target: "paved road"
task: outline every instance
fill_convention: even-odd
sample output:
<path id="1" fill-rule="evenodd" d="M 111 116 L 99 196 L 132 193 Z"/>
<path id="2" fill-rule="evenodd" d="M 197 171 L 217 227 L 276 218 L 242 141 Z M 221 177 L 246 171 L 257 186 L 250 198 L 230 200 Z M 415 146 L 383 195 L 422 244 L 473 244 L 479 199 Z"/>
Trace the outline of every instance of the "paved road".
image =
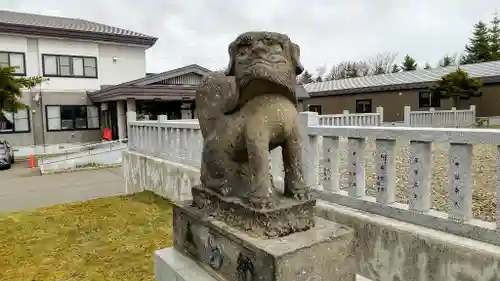
<path id="1" fill-rule="evenodd" d="M 42 176 L 34 169 L 27 168 L 27 163 L 16 163 L 10 170 L 0 170 L 0 212 L 9 212 L 63 203 L 89 200 L 102 197 L 121 195 L 125 194 L 125 189 L 122 170 L 121 168 L 115 168 L 76 172 L 47 175 Z"/>

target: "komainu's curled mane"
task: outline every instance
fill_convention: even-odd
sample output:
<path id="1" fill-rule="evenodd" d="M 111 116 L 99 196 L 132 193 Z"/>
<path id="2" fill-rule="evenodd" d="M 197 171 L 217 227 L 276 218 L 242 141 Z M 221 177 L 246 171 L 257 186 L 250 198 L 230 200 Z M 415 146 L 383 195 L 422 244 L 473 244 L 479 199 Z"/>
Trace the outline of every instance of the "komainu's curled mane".
<path id="1" fill-rule="evenodd" d="M 212 72 L 203 77 L 196 92 L 196 100 L 197 112 L 203 137 L 205 138 L 214 130 L 216 122 L 223 122 L 224 115 L 232 112 L 236 108 L 239 98 L 234 79 L 234 77 L 228 77 L 222 72 Z"/>

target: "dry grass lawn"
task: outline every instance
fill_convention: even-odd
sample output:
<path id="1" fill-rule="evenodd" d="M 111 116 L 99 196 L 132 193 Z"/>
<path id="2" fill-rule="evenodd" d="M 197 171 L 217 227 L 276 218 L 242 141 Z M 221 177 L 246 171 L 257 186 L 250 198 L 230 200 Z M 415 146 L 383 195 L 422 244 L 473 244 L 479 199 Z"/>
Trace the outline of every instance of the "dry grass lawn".
<path id="1" fill-rule="evenodd" d="M 168 201 L 148 192 L 134 195 L 100 199 L 78 203 L 62 204 L 34 210 L 4 214 L 0 214 L 0 280 L 17 281 L 67 281 L 71 280 L 102 281 L 110 280 L 119 281 L 154 280 L 153 260 L 152 253 L 156 250 L 171 245 L 172 210 Z"/>

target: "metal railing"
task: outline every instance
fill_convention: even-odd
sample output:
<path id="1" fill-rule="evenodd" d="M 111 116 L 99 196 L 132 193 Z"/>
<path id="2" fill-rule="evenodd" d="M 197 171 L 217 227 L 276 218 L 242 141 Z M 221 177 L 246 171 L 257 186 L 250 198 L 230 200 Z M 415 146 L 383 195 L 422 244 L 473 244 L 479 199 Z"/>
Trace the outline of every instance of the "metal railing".
<path id="1" fill-rule="evenodd" d="M 58 155 L 46 158 L 40 158 L 39 163 L 40 166 L 46 164 L 50 164 L 88 156 L 90 155 L 94 155 L 112 151 L 126 148 L 127 147 L 120 144 L 126 144 L 128 141 L 128 139 L 121 139 L 119 140 L 111 141 L 92 144 L 88 144 L 76 149 L 72 148 L 65 150 L 65 152 Z M 95 150 L 103 148 L 108 148 L 101 151 L 95 152 Z"/>

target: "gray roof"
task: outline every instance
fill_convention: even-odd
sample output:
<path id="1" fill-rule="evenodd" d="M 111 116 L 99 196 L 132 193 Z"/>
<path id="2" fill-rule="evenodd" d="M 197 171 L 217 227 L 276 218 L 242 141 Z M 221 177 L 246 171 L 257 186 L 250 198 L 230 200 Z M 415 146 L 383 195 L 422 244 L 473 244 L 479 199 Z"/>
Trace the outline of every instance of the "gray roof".
<path id="1" fill-rule="evenodd" d="M 140 86 L 144 86 L 148 84 L 178 76 L 193 72 L 202 75 L 212 72 L 210 70 L 200 66 L 196 64 L 192 64 L 186 66 L 174 69 L 159 73 L 147 73 L 145 77 L 125 82 L 120 84 L 114 85 L 102 85 L 100 90 L 87 93 L 90 97 L 98 95 L 104 92 L 119 88 L 125 86 L 133 86 L 131 85 Z"/>
<path id="2" fill-rule="evenodd" d="M 127 43 L 134 43 L 153 46 L 157 38 L 137 32 L 103 24 L 82 19 L 68 18 L 16 12 L 10 11 L 0 10 L 0 32 L 13 33 L 29 34 L 29 32 L 40 35 L 51 36 L 61 36 L 75 38 L 72 34 L 79 35 L 95 35 L 95 39 Z M 81 38 L 84 39 L 92 39 L 90 38 Z"/>
<path id="3" fill-rule="evenodd" d="M 423 88 L 427 88 L 432 83 L 438 80 L 443 76 L 456 70 L 454 65 L 449 67 L 441 67 L 427 70 L 423 69 L 418 70 L 369 76 L 352 78 L 305 84 L 304 88 L 308 91 L 310 96 L 317 96 L 343 94 L 352 94 L 364 92 L 371 92 L 393 90 Z M 472 77 L 481 78 L 484 83 L 500 83 L 500 61 L 493 61 L 473 64 L 461 65 L 460 68 L 468 73 Z"/>
<path id="4" fill-rule="evenodd" d="M 299 100 L 301 100 L 305 98 L 308 98 L 309 96 L 308 92 L 307 92 L 303 86 L 304 85 L 297 85 L 295 89 L 296 89 L 296 98 Z"/>

